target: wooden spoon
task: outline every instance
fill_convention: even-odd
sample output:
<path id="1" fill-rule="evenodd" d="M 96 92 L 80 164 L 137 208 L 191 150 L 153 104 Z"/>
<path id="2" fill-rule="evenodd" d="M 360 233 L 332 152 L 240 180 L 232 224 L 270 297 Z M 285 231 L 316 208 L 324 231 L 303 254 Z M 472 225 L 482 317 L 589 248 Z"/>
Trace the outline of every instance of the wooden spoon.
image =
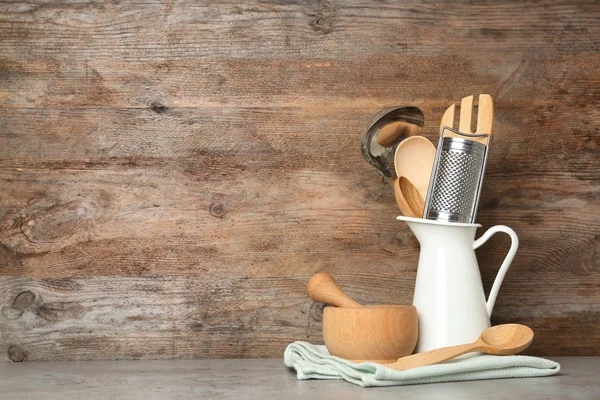
<path id="1" fill-rule="evenodd" d="M 423 198 L 426 197 L 436 152 L 434 145 L 426 138 L 422 136 L 411 136 L 400 143 L 396 150 L 394 158 L 394 168 L 398 177 L 403 176 L 407 178 L 417 189 Z"/>
<path id="2" fill-rule="evenodd" d="M 326 273 L 317 273 L 309 279 L 307 287 L 309 295 L 314 301 L 329 304 L 338 307 L 363 307 L 362 305 L 345 294 L 336 283 L 331 275 Z"/>
<path id="3" fill-rule="evenodd" d="M 526 349 L 532 342 L 534 335 L 533 331 L 527 326 L 518 324 L 505 324 L 488 328 L 481 335 L 479 339 L 475 342 L 468 344 L 447 347 L 416 354 L 398 359 L 396 362 L 384 365 L 390 368 L 398 371 L 435 364 L 451 359 L 470 352 L 481 352 L 489 354 L 502 355 L 509 355 L 516 354 Z"/>
<path id="4" fill-rule="evenodd" d="M 394 183 L 394 190 L 397 204 L 402 214 L 408 217 L 419 218 L 423 217 L 425 203 L 422 196 L 414 185 L 404 176 L 400 176 Z"/>

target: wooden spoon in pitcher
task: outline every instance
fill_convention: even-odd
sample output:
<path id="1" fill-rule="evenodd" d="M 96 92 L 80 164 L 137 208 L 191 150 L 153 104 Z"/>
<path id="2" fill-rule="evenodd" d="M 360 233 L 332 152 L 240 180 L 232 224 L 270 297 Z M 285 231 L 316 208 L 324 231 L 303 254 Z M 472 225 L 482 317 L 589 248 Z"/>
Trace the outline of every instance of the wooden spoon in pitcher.
<path id="1" fill-rule="evenodd" d="M 411 136 L 400 143 L 397 148 L 394 157 L 394 166 L 397 177 L 404 176 L 415 186 L 423 198 L 426 198 L 428 188 L 436 152 L 435 146 L 426 138 L 422 136 Z"/>
<path id="2" fill-rule="evenodd" d="M 405 176 L 400 176 L 394 183 L 394 189 L 396 201 L 399 208 L 403 215 L 408 217 L 419 218 L 423 217 L 425 201 L 415 186 Z"/>
<path id="3" fill-rule="evenodd" d="M 488 328 L 484 331 L 476 342 L 460 345 L 447 347 L 416 354 L 398 359 L 396 362 L 389 364 L 383 364 L 387 367 L 398 371 L 440 363 L 467 353 L 474 352 L 480 352 L 497 355 L 509 355 L 516 354 L 526 349 L 532 342 L 534 335 L 533 331 L 527 326 L 518 324 L 504 324 Z"/>

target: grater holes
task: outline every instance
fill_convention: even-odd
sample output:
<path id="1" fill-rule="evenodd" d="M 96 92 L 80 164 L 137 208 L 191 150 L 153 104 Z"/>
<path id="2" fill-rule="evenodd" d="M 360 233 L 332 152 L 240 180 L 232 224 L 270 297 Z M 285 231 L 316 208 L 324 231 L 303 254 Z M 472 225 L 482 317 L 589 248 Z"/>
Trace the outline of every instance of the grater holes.
<path id="1" fill-rule="evenodd" d="M 469 218 L 473 211 L 479 177 L 482 167 L 483 157 L 469 153 L 453 150 L 442 151 L 440 155 L 440 160 L 433 192 L 430 209 L 447 213 L 456 214 Z"/>

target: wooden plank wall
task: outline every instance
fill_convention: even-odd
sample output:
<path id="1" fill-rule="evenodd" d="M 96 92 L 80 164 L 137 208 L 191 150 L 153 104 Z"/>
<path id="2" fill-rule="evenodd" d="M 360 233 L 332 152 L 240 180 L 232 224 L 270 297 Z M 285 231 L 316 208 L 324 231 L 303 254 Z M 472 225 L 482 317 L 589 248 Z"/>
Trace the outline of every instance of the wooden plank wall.
<path id="1" fill-rule="evenodd" d="M 492 322 L 522 322 L 531 326 L 537 335 L 528 355 L 600 355 L 600 108 L 600 5 L 593 1 L 380 2 L 348 1 L 149 1 L 139 2 L 4 2 L 0 3 L 0 360 L 9 361 L 231 357 L 278 357 L 291 340 L 320 341 L 322 304 L 311 303 L 304 290 L 311 273 L 330 271 L 351 296 L 364 303 L 411 303 L 419 245 L 404 225 L 394 220 L 397 213 L 390 186 L 362 159 L 359 149 L 360 134 L 369 117 L 385 106 L 416 105 L 426 113 L 425 135 L 434 140 L 443 109 L 467 94 L 491 93 L 496 100 L 495 134 L 478 219 L 485 227 L 503 223 L 517 230 L 522 245 L 500 293 Z M 478 252 L 486 292 L 508 247 L 508 238 L 497 237 Z"/>

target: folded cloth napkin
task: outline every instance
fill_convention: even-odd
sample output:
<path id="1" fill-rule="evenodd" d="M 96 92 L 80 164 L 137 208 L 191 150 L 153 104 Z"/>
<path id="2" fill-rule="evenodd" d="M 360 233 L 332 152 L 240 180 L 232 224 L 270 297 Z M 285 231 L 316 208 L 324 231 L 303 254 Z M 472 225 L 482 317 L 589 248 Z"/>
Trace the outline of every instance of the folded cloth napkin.
<path id="1" fill-rule="evenodd" d="M 296 370 L 298 379 L 342 379 L 362 387 L 404 385 L 426 383 L 522 377 L 537 377 L 554 375 L 560 371 L 560 365 L 556 362 L 541 358 L 525 356 L 507 356 L 477 355 L 470 357 L 451 360 L 441 364 L 426 366 L 403 371 L 395 371 L 380 364 L 369 362 L 356 364 L 335 356 L 331 356 L 324 345 L 315 345 L 305 342 L 298 341 L 288 345 L 284 354 L 284 364 Z"/>

